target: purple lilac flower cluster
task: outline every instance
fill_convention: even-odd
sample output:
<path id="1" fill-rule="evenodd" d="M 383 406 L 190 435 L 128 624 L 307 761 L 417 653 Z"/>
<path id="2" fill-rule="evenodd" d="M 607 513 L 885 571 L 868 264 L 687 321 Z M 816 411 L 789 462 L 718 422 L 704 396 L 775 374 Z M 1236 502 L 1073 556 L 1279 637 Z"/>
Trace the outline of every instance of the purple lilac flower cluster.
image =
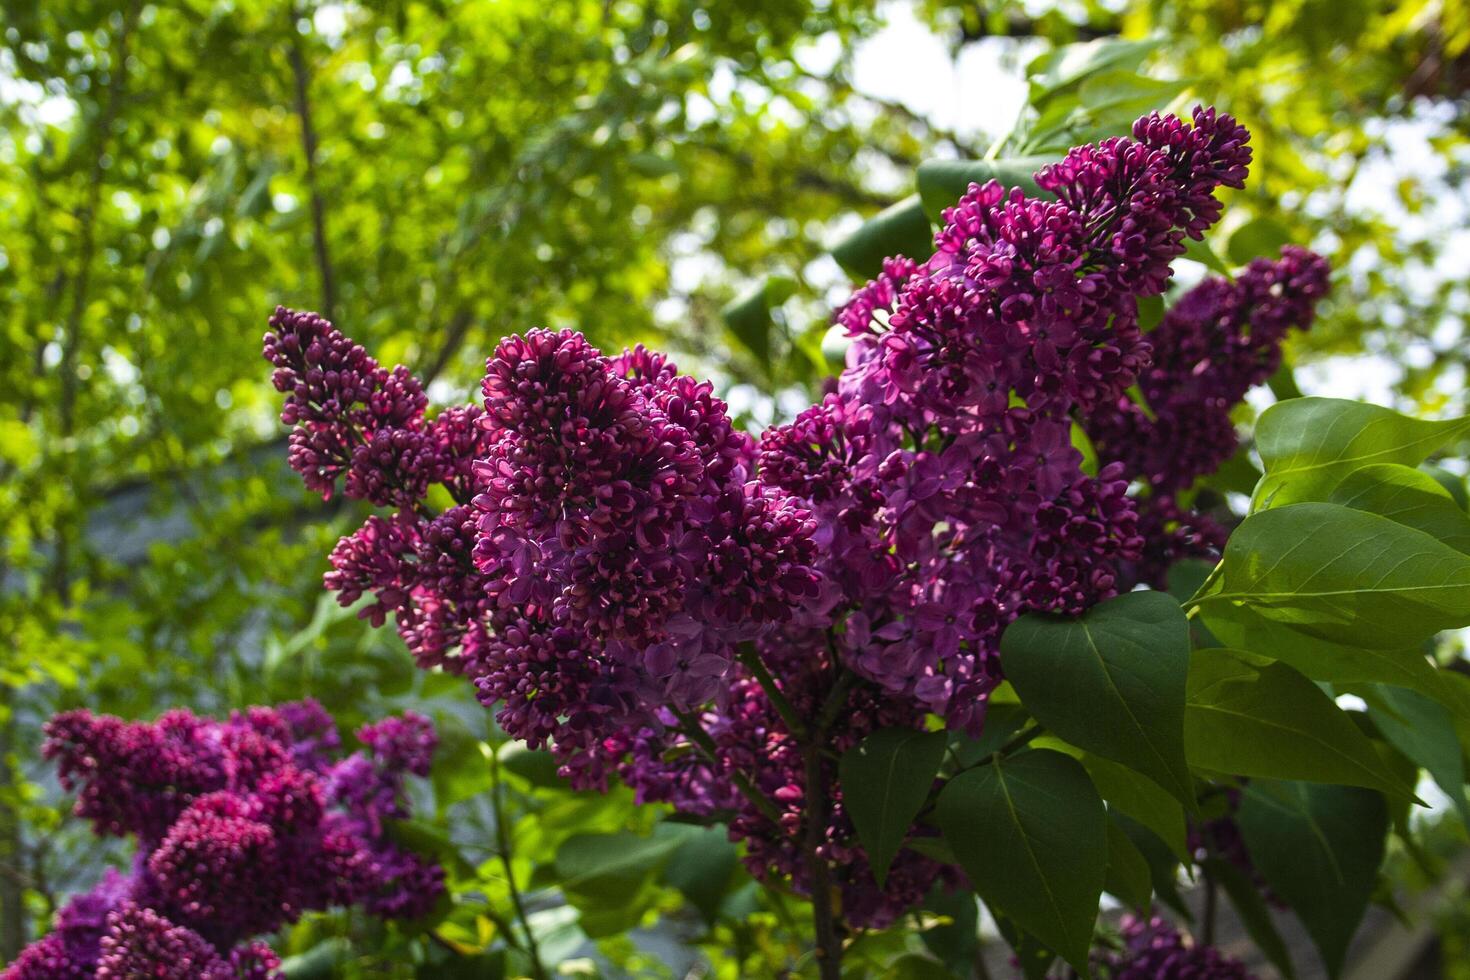
<path id="1" fill-rule="evenodd" d="M 1203 514 L 1191 514 L 1179 502 L 1179 494 L 1230 458 L 1239 446 L 1231 412 L 1250 388 L 1268 379 L 1280 366 L 1282 342 L 1292 329 L 1308 330 L 1314 318 L 1316 305 L 1328 292 L 1330 271 L 1324 259 L 1304 249 L 1286 245 L 1278 259 L 1254 259 L 1234 281 L 1210 277 L 1178 299 L 1149 338 L 1153 349 L 1151 365 L 1141 374 L 1138 387 L 1148 408 L 1124 394 L 1086 415 L 1086 427 L 1102 460 L 1121 463 L 1129 475 L 1144 482 L 1151 492 L 1139 507 L 1148 543 L 1138 578 L 1159 585 L 1167 568 L 1181 557 L 1209 555 L 1223 546 L 1225 530 Z"/>
<path id="2" fill-rule="evenodd" d="M 998 645 L 1004 625 L 1028 610 L 1074 615 L 1123 588 L 1119 570 L 1140 559 L 1145 544 L 1124 466 L 1115 462 L 1088 476 L 1072 437 L 1073 420 L 1117 399 L 1149 366 L 1149 344 L 1138 325 L 1137 298 L 1161 292 L 1186 237 L 1197 237 L 1218 217 L 1215 188 L 1242 186 L 1250 158 L 1247 133 L 1229 117 L 1197 109 L 1192 124 L 1156 114 L 1137 121 L 1133 137 L 1078 148 L 1036 178 L 1055 200 L 1034 199 L 995 183 L 972 187 L 946 217 L 928 261 L 894 260 L 837 315 L 854 339 L 837 395 L 763 439 L 762 477 L 805 498 L 833 539 L 824 571 L 839 581 L 852 608 L 839 636 L 848 664 L 892 695 L 909 699 L 971 734 L 980 731 L 987 695 L 1000 680 Z"/>
<path id="3" fill-rule="evenodd" d="M 1146 919 L 1129 914 L 1122 921 L 1118 946 L 1094 955 L 1093 975 L 1104 980 L 1253 980 L 1253 976 L 1241 962 L 1224 954 L 1216 947 L 1198 943 L 1183 934 L 1164 918 L 1156 915 Z"/>
<path id="4" fill-rule="evenodd" d="M 341 758 L 333 721 L 315 701 L 305 701 L 272 708 L 254 707 L 219 722 L 174 709 L 150 724 L 74 711 L 60 714 L 46 726 L 45 756 L 56 761 L 63 786 L 78 793 L 77 814 L 90 820 L 99 834 L 137 837 L 134 867 L 126 876 L 110 868 L 92 891 L 74 898 L 59 912 L 54 931 L 29 947 L 3 974 L 4 980 L 59 980 L 144 977 L 215 980 L 274 977 L 279 961 L 267 945 L 250 938 L 296 920 L 306 910 L 358 904 L 378 916 L 412 918 L 425 914 L 443 891 L 443 871 L 391 842 L 384 821 L 406 817 L 405 781 L 409 775 L 426 776 L 436 739 L 428 719 L 410 713 L 365 727 L 357 734 L 367 749 Z"/>
<path id="5" fill-rule="evenodd" d="M 1257 381 L 1287 326 L 1304 322 L 1294 296 L 1315 299 L 1316 264 L 1304 253 L 1247 272 L 1253 292 L 1215 301 L 1220 313 L 1183 313 L 1150 335 L 1139 328 L 1137 300 L 1165 289 L 1171 262 L 1220 215 L 1216 189 L 1242 186 L 1250 158 L 1247 132 L 1228 116 L 1200 109 L 1190 122 L 1155 114 L 1137 121 L 1132 136 L 1079 148 L 1036 176 L 1050 200 L 991 184 L 973 187 L 946 216 L 928 259 L 893 258 L 836 316 L 853 338 L 846 369 L 821 403 L 754 439 L 737 430 L 714 390 L 643 347 L 609 357 L 573 331 L 536 330 L 503 339 L 487 362 L 480 406 L 447 410 L 426 422 L 421 387 L 400 368 L 389 372 L 317 315 L 276 310 L 265 346 L 293 433 L 291 461 L 318 493 L 336 489 L 390 508 L 337 545 L 326 582 L 345 605 L 371 596 L 361 613 L 379 625 L 391 618 L 421 664 L 465 674 L 511 736 L 552 748 L 577 786 L 600 786 L 614 773 L 646 799 L 727 819 L 755 874 L 810 887 L 809 839 L 830 865 L 847 922 L 886 923 L 952 870 L 906 849 L 879 890 L 856 841 L 831 770 L 833 754 L 878 727 L 922 727 L 931 712 L 961 732 L 980 733 L 989 694 L 1000 681 L 999 635 L 1025 611 L 1074 614 L 1133 585 L 1157 538 L 1205 548 L 1210 531 L 1181 535 L 1195 518 L 1173 500 L 1138 492 L 1147 464 L 1105 438 L 1105 465 L 1091 473 L 1074 443 L 1082 421 L 1104 429 L 1134 385 L 1185 413 L 1203 370 L 1235 385 Z M 811 732 L 820 732 L 824 808 L 807 806 Z M 444 484 L 456 505 L 437 514 L 426 501 L 432 484 Z M 1222 323 L 1236 339 L 1214 347 Z"/>

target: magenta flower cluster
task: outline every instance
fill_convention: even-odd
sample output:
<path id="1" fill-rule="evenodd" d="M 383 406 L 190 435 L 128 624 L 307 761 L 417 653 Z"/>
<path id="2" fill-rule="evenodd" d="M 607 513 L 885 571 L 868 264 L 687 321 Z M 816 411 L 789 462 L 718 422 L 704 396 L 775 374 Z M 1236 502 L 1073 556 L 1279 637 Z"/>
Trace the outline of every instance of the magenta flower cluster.
<path id="1" fill-rule="evenodd" d="M 386 507 L 334 550 L 326 585 L 378 625 L 391 618 L 420 664 L 465 675 L 511 736 L 552 748 L 577 786 L 601 786 L 610 775 L 686 813 L 727 818 L 755 874 L 809 887 L 810 849 L 831 865 L 847 922 L 882 925 L 956 871 L 906 849 L 878 888 L 831 778 L 834 754 L 878 727 L 922 727 L 931 713 L 959 732 L 980 734 L 990 693 L 1002 681 L 998 643 L 1005 626 L 1027 611 L 1074 614 L 1156 575 L 1158 562 L 1218 546 L 1213 523 L 1186 508 L 1179 493 L 1234 450 L 1228 408 L 1273 366 L 1285 330 L 1306 325 L 1326 283 L 1322 261 L 1298 249 L 1250 268 L 1238 282 L 1207 281 L 1152 333 L 1140 328 L 1137 299 L 1164 291 L 1173 261 L 1219 217 L 1218 188 L 1242 186 L 1250 158 L 1247 132 L 1228 116 L 1199 108 L 1190 121 L 1155 114 L 1139 120 L 1130 136 L 1079 148 L 1036 176 L 1048 199 L 991 184 L 973 187 L 945 216 L 932 256 L 894 259 L 836 315 L 852 339 L 846 368 L 821 403 L 754 439 L 736 429 L 714 390 L 643 347 L 609 357 L 573 331 L 536 330 L 502 340 L 487 362 L 480 405 L 427 416 L 421 386 L 401 368 L 389 372 L 319 316 L 277 309 L 264 347 L 293 432 L 290 462 L 325 497 L 336 489 Z M 808 781 L 813 731 L 823 739 L 817 808 Z M 1197 439 L 1205 427 L 1216 444 L 1181 455 L 1170 440 Z M 445 486 L 455 505 L 439 512 L 427 502 L 432 485 Z M 1102 463 L 1094 470 L 1080 448 L 1091 434 Z"/>
<path id="2" fill-rule="evenodd" d="M 1106 950 L 1093 958 L 1093 975 L 1104 980 L 1253 980 L 1253 976 L 1241 962 L 1228 956 L 1216 947 L 1199 943 L 1186 936 L 1165 919 L 1156 915 L 1144 918 L 1128 914 L 1122 920 L 1118 947 Z"/>
<path id="3" fill-rule="evenodd" d="M 267 945 L 250 937 L 273 931 L 310 910 L 357 904 L 377 916 L 413 918 L 425 914 L 443 891 L 443 871 L 389 840 L 385 821 L 407 817 L 406 778 L 427 775 L 436 740 L 429 720 L 411 713 L 366 726 L 357 733 L 367 750 L 342 757 L 333 721 L 315 701 L 270 707 L 255 707 L 219 722 L 176 709 L 147 724 L 77 711 L 60 714 L 47 725 L 44 754 L 57 763 L 63 786 L 78 793 L 76 812 L 91 821 L 98 834 L 137 837 L 135 866 L 126 876 L 110 868 L 94 889 L 73 899 L 58 913 L 55 930 L 26 949 L 3 975 L 6 980 L 59 980 L 138 977 L 218 980 L 274 977 L 279 961 Z"/>
<path id="4" fill-rule="evenodd" d="M 1151 494 L 1138 507 L 1147 542 L 1138 579 L 1160 585 L 1167 568 L 1181 557 L 1210 554 L 1223 547 L 1226 530 L 1203 514 L 1189 514 L 1177 496 L 1232 457 L 1238 448 L 1238 437 L 1230 413 L 1252 387 L 1268 379 L 1281 364 L 1281 344 L 1291 330 L 1310 328 L 1317 304 L 1328 292 L 1330 271 L 1324 259 L 1304 249 L 1286 245 L 1278 260 L 1254 259 L 1234 281 L 1211 277 L 1179 298 L 1150 336 L 1152 363 L 1138 380 L 1143 404 L 1123 395 L 1086 415 L 1086 427 L 1102 460 L 1121 463 L 1129 474 L 1148 485 Z"/>

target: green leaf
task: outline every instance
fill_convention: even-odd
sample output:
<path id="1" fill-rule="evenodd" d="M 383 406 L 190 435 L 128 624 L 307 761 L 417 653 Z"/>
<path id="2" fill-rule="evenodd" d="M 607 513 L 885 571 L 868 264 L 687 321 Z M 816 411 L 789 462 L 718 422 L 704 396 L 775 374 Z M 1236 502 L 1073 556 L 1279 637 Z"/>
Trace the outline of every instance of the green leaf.
<path id="1" fill-rule="evenodd" d="M 832 254 L 845 271 L 860 279 L 871 279 L 881 272 L 883 260 L 898 255 L 924 259 L 934 252 L 933 231 L 919 195 L 915 193 L 878 213 L 833 247 Z"/>
<path id="2" fill-rule="evenodd" d="M 1382 861 L 1389 818 L 1386 803 L 1381 795 L 1356 787 L 1256 782 L 1248 786 L 1237 818 L 1252 861 L 1274 890 L 1293 908 L 1317 947 L 1330 976 L 1336 977 L 1341 971 L 1347 947 L 1364 914 Z"/>
<path id="3" fill-rule="evenodd" d="M 1222 605 L 1202 608 L 1200 617 L 1223 645 L 1280 660 L 1315 681 L 1337 684 L 1362 683 L 1384 683 L 1415 690 L 1470 718 L 1470 707 L 1447 686 L 1447 675 L 1433 667 L 1420 648 L 1378 649 L 1333 643 L 1265 619 L 1243 607 Z"/>
<path id="4" fill-rule="evenodd" d="M 1470 803 L 1466 800 L 1464 758 L 1452 716 L 1445 707 L 1414 691 L 1380 685 L 1364 693 L 1369 715 L 1386 740 L 1416 764 L 1424 768 L 1454 803 L 1463 822 L 1470 828 Z"/>
<path id="5" fill-rule="evenodd" d="M 1288 948 L 1275 925 L 1271 913 L 1256 884 L 1239 868 L 1227 861 L 1212 857 L 1202 863 L 1203 872 L 1222 888 L 1234 907 L 1238 917 L 1257 946 L 1272 964 L 1287 978 L 1295 977 L 1295 972 Z"/>
<path id="6" fill-rule="evenodd" d="M 951 732 L 952 749 L 961 767 L 973 766 L 1000 749 L 1014 736 L 1019 733 L 1031 717 L 1029 712 L 1018 703 L 997 702 L 993 697 L 986 709 L 984 725 L 979 738 L 971 738 L 959 732 Z"/>
<path id="7" fill-rule="evenodd" d="M 341 937 L 330 937 L 305 952 L 283 959 L 280 968 L 281 975 L 288 980 L 325 980 L 339 975 L 340 968 L 352 957 L 353 951 L 349 941 Z"/>
<path id="8" fill-rule="evenodd" d="M 1207 241 L 1190 238 L 1185 238 L 1184 243 L 1185 251 L 1183 257 L 1203 265 L 1211 272 L 1229 279 L 1234 279 L 1229 265 L 1219 255 Z"/>
<path id="9" fill-rule="evenodd" d="M 1233 605 L 1331 642 L 1396 650 L 1420 642 L 1441 630 L 1470 624 L 1470 558 L 1419 531 L 1377 515 L 1329 503 L 1299 503 L 1252 514 L 1230 536 L 1217 579 L 1195 598 L 1201 610 Z"/>
<path id="10" fill-rule="evenodd" d="M 682 841 L 682 836 L 647 837 L 625 832 L 607 834 L 579 834 L 566 839 L 558 849 L 555 859 L 555 869 L 558 881 L 567 900 L 580 911 L 580 927 L 590 937 L 596 938 L 621 932 L 636 925 L 651 903 L 650 883 Z"/>
<path id="11" fill-rule="evenodd" d="M 1105 877 L 1105 890 L 1126 904 L 1136 909 L 1145 910 L 1149 908 L 1152 892 L 1150 866 L 1142 853 L 1115 819 L 1109 819 L 1107 826 L 1107 863 Z"/>
<path id="12" fill-rule="evenodd" d="M 1187 755 L 1192 765 L 1231 775 L 1337 783 L 1382 789 L 1392 793 L 1412 795 L 1412 786 L 1405 786 L 1383 763 L 1371 742 L 1352 721 L 1320 688 L 1288 666 L 1235 651 L 1214 648 L 1192 654 L 1184 724 Z"/>
<path id="13" fill-rule="evenodd" d="M 1080 618 L 1068 620 L 1032 614 L 1023 615 L 1006 629 L 1001 644 L 1003 670 L 1026 706 L 1043 726 L 1063 739 L 1087 751 L 1138 769 L 1191 808 L 1195 802 L 1183 745 L 1183 703 L 1189 664 L 1188 623 L 1176 600 L 1165 593 L 1142 591 L 1125 594 L 1093 607 Z"/>
<path id="14" fill-rule="evenodd" d="M 558 775 L 559 764 L 550 751 L 530 749 L 522 742 L 510 742 L 499 748 L 499 761 L 503 768 L 525 780 L 532 786 L 538 788 L 569 789 L 569 784 Z"/>
<path id="15" fill-rule="evenodd" d="M 1420 468 L 1444 488 L 1461 509 L 1470 509 L 1470 495 L 1468 495 L 1464 477 L 1455 474 L 1441 466 L 1430 464 L 1423 464 Z"/>
<path id="16" fill-rule="evenodd" d="M 1178 890 L 1177 876 L 1180 863 L 1156 834 L 1114 807 L 1109 812 L 1109 817 L 1129 838 L 1148 864 L 1152 891 L 1157 898 L 1180 914 L 1186 920 L 1192 920 L 1192 913 Z"/>
<path id="17" fill-rule="evenodd" d="M 1031 82 L 1031 102 L 1035 103 L 1090 76 L 1109 70 L 1135 70 L 1162 42 L 1158 39 L 1128 40 L 1113 37 L 1061 46 L 1034 58 L 1027 66 L 1027 74 Z"/>
<path id="18" fill-rule="evenodd" d="M 1096 127 L 1107 130 L 1117 130 L 1112 135 L 1120 135 L 1131 130 L 1131 123 L 1139 116 L 1166 106 L 1188 86 L 1186 82 L 1153 78 L 1127 69 L 1114 69 L 1090 75 L 1083 80 L 1078 90 L 1081 105 L 1086 109 Z"/>
<path id="19" fill-rule="evenodd" d="M 771 351 L 771 332 L 774 325 L 773 311 L 796 291 L 796 283 L 791 278 L 783 276 L 769 276 L 735 298 L 721 310 L 721 315 L 734 335 L 755 357 L 762 366 L 769 366 Z"/>
<path id="20" fill-rule="evenodd" d="M 672 853 L 663 872 L 663 881 L 681 892 L 693 907 L 698 910 L 706 923 L 713 924 L 717 917 L 724 898 L 736 878 L 739 865 L 739 847 L 729 840 L 728 830 L 722 825 L 703 828 L 687 828 L 682 841 Z"/>
<path id="21" fill-rule="evenodd" d="M 1058 953 L 1082 973 L 1087 971 L 1087 956 L 1106 866 L 1106 817 L 1101 800 L 1081 765 L 1062 753 L 1034 749 L 960 774 L 948 783 L 937 802 L 937 822 L 968 877 L 986 903 Z"/>
<path id="22" fill-rule="evenodd" d="M 1228 240 L 1226 251 L 1231 262 L 1238 266 L 1244 266 L 1257 257 L 1273 258 L 1279 255 L 1282 247 L 1291 243 L 1291 232 L 1275 219 L 1268 216 L 1261 216 L 1246 222 L 1235 229 Z"/>
<path id="23" fill-rule="evenodd" d="M 1008 917 L 991 908 L 990 912 L 1002 937 L 1012 949 L 1016 961 L 1020 966 L 1024 980 L 1045 980 L 1058 955 L 1033 936 L 1021 929 Z"/>
<path id="24" fill-rule="evenodd" d="M 883 980 L 954 980 L 955 975 L 942 963 L 938 960 L 920 953 L 911 952 L 902 954 L 885 964 L 883 972 Z"/>
<path id="25" fill-rule="evenodd" d="M 1321 500 L 1352 470 L 1366 465 L 1392 463 L 1414 467 L 1442 448 L 1470 433 L 1470 417 L 1440 421 L 1415 419 L 1378 406 L 1347 400 L 1320 398 L 1301 398 L 1277 403 L 1264 412 L 1256 425 L 1255 442 L 1267 474 L 1257 487 L 1253 507 L 1261 509 L 1307 500 Z"/>
<path id="26" fill-rule="evenodd" d="M 922 732 L 909 729 L 879 729 L 843 754 L 838 768 L 845 809 L 853 821 L 860 840 L 868 854 L 874 875 L 880 887 L 884 884 L 887 870 L 930 792 L 944 755 L 947 738 L 945 732 Z"/>
<path id="27" fill-rule="evenodd" d="M 1461 553 L 1470 553 L 1470 518 L 1441 483 L 1428 473 L 1402 464 L 1374 464 L 1350 472 L 1329 494 L 1329 502 L 1379 515 L 1426 533 Z"/>
<path id="28" fill-rule="evenodd" d="M 1186 823 L 1184 810 L 1181 803 L 1148 778 L 1130 768 L 1088 753 L 1080 760 L 1087 771 L 1100 795 L 1108 804 L 1111 810 L 1128 816 L 1154 833 L 1180 861 L 1188 861 L 1189 855 L 1186 840 Z"/>
<path id="29" fill-rule="evenodd" d="M 919 163 L 916 175 L 918 190 L 925 214 L 933 221 L 939 221 L 944 210 L 953 206 L 966 194 L 971 183 L 983 185 L 993 179 L 1008 189 L 1018 187 L 1030 198 L 1052 199 L 1052 195 L 1040 189 L 1034 179 L 1035 172 L 1057 160 L 1049 155 L 991 160 L 930 160 Z"/>
<path id="30" fill-rule="evenodd" d="M 957 974 L 967 975 L 973 963 L 979 943 L 978 921 L 979 911 L 975 896 L 970 892 L 957 889 L 951 890 L 942 885 L 935 885 L 924 901 L 923 910 L 949 918 L 949 923 L 925 930 L 920 934 L 925 947 Z"/>

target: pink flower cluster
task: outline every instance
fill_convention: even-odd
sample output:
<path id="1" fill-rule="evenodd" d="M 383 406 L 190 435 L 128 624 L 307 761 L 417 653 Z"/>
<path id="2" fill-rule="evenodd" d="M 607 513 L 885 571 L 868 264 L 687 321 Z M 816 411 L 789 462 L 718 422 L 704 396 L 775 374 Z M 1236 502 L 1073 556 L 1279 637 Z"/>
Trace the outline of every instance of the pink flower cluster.
<path id="1" fill-rule="evenodd" d="M 443 891 L 443 871 L 395 844 L 387 837 L 385 821 L 406 817 L 405 780 L 409 775 L 426 776 L 436 741 L 429 720 L 411 713 L 362 728 L 359 737 L 368 750 L 339 758 L 336 729 L 319 704 L 309 700 L 273 708 L 255 707 L 219 722 L 176 709 L 150 724 L 72 710 L 49 722 L 44 754 L 57 762 L 63 786 L 78 793 L 76 812 L 91 821 L 99 834 L 137 837 L 138 849 L 130 875 L 110 870 L 92 891 L 75 898 L 58 914 L 55 931 L 26 949 L 2 976 L 7 980 L 71 980 L 75 978 L 265 978 L 273 976 L 278 960 L 267 946 L 250 938 L 296 920 L 306 910 L 358 904 L 377 916 L 413 918 L 425 914 Z"/>
<path id="2" fill-rule="evenodd" d="M 596 787 L 614 773 L 647 799 L 728 821 L 756 875 L 810 885 L 803 850 L 817 827 L 817 852 L 831 864 L 848 922 L 880 925 L 911 906 L 935 878 L 954 879 L 954 870 L 904 850 L 880 890 L 856 841 L 833 777 L 833 755 L 878 727 L 922 727 L 931 713 L 971 736 L 982 731 L 988 695 L 1002 679 L 997 649 L 1003 628 L 1028 610 L 1074 615 L 1152 575 L 1149 560 L 1207 549 L 1217 541 L 1176 496 L 1193 478 L 1165 478 L 1123 430 L 1141 418 L 1166 438 L 1187 426 L 1158 420 L 1221 407 L 1213 392 L 1226 385 L 1224 411 L 1272 365 L 1284 330 L 1305 325 L 1326 284 L 1319 260 L 1299 250 L 1249 270 L 1239 283 L 1200 286 L 1153 335 L 1139 328 L 1137 299 L 1164 290 L 1172 262 L 1219 217 L 1216 189 L 1242 186 L 1250 158 L 1247 132 L 1228 116 L 1197 109 L 1191 122 L 1154 114 L 1138 121 L 1131 136 L 1076 149 L 1036 178 L 1052 199 L 1031 198 L 995 183 L 974 187 L 950 210 L 927 260 L 895 258 L 837 314 L 853 340 L 846 369 L 822 402 L 755 439 L 737 430 L 714 390 L 643 347 L 609 357 L 573 331 L 536 330 L 503 339 L 487 362 L 480 406 L 447 409 L 427 420 L 421 388 L 402 368 L 387 371 L 317 315 L 277 309 L 265 346 L 293 433 L 291 464 L 324 496 L 343 480 L 347 493 L 390 507 L 337 545 L 326 581 L 345 605 L 372 596 L 362 614 L 380 624 L 391 618 L 421 665 L 466 675 L 511 736 L 552 748 L 575 784 Z M 827 805 L 813 816 L 804 744 L 819 730 Z M 1233 429 L 1191 467 L 1205 473 L 1234 449 Z M 440 513 L 426 503 L 431 485 L 443 484 L 456 504 Z M 1084 466 L 1083 431 L 1095 434 L 1104 465 Z M 1127 392 L 1137 384 L 1153 408 L 1136 416 Z"/>

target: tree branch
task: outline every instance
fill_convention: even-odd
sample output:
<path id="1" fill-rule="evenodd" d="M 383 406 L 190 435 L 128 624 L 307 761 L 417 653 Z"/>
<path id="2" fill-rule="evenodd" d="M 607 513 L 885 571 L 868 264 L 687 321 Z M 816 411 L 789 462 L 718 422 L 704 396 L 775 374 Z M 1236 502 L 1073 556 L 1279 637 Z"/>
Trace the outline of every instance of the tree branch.
<path id="1" fill-rule="evenodd" d="M 290 22 L 288 56 L 294 79 L 296 108 L 301 124 L 301 134 L 313 227 L 313 244 L 322 293 L 322 316 L 336 323 L 336 284 L 327 242 L 325 208 L 318 181 L 316 163 L 318 143 L 308 94 L 309 76 L 297 23 L 300 17 L 299 11 L 293 6 L 290 11 Z"/>

